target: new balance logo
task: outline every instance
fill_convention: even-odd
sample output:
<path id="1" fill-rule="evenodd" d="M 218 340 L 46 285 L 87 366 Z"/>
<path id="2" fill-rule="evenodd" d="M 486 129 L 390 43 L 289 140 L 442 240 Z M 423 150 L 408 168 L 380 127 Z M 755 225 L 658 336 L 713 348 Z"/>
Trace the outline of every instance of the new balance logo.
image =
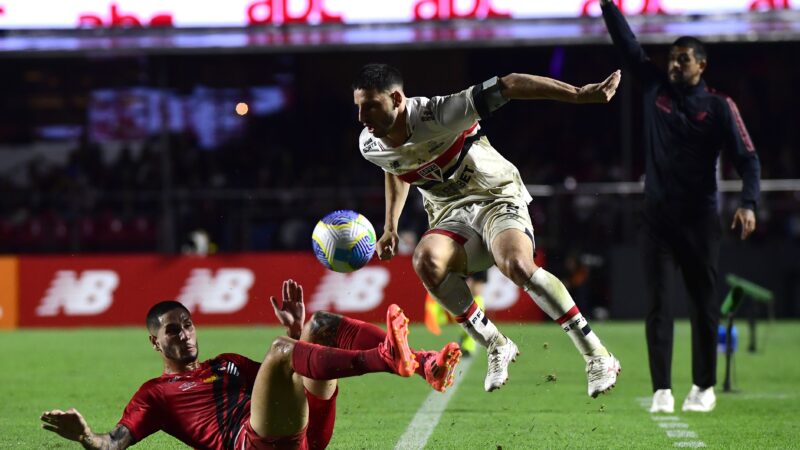
<path id="1" fill-rule="evenodd" d="M 74 271 L 57 271 L 51 284 L 36 311 L 37 316 L 49 317 L 58 315 L 61 309 L 66 316 L 77 316 L 98 315 L 108 310 L 113 301 L 113 293 L 119 283 L 119 277 L 116 272 L 109 270 L 86 270 L 79 275 Z"/>
<path id="2" fill-rule="evenodd" d="M 350 274 L 328 272 L 324 275 L 311 298 L 308 308 L 310 312 L 322 310 L 340 312 L 362 312 L 369 311 L 377 307 L 382 303 L 384 296 L 384 289 L 390 279 L 389 271 L 381 267 L 366 267 Z"/>
<path id="3" fill-rule="evenodd" d="M 248 292 L 254 283 L 255 277 L 251 270 L 244 268 L 225 268 L 217 270 L 216 276 L 212 275 L 212 270 L 200 268 L 192 270 L 190 275 L 176 300 L 183 304 L 192 312 L 197 311 L 210 314 L 221 314 L 234 313 L 244 308 L 248 301 Z"/>

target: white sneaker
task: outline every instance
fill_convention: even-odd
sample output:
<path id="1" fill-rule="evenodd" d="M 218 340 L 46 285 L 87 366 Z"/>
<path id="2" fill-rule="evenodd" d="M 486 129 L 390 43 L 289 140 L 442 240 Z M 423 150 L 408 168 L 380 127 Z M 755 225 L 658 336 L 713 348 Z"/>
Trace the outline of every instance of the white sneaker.
<path id="1" fill-rule="evenodd" d="M 619 362 L 611 353 L 607 356 L 596 356 L 591 358 L 587 363 L 586 370 L 588 381 L 588 393 L 592 398 L 596 397 L 600 394 L 608 391 L 615 386 L 618 373 L 622 370 Z"/>
<path id="2" fill-rule="evenodd" d="M 674 398 L 671 389 L 659 389 L 654 392 L 651 406 L 649 410 L 650 413 L 674 413 Z"/>
<path id="3" fill-rule="evenodd" d="M 706 389 L 702 390 L 697 386 L 693 385 L 683 404 L 682 409 L 684 411 L 699 412 L 710 412 L 716 407 L 716 398 L 713 386 Z"/>
<path id="4" fill-rule="evenodd" d="M 508 378 L 508 365 L 513 361 L 515 361 L 518 354 L 518 348 L 515 343 L 506 337 L 506 343 L 502 345 L 491 344 L 487 350 L 488 356 L 488 367 L 484 385 L 486 391 L 489 392 L 499 388 L 507 382 Z"/>

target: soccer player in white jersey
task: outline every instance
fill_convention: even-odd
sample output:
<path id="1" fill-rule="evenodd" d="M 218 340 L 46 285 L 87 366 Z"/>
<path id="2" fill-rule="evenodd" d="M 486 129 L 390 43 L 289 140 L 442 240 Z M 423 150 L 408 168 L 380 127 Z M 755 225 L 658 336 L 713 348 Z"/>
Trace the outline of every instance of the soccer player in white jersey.
<path id="1" fill-rule="evenodd" d="M 479 120 L 487 118 L 510 99 L 544 99 L 575 103 L 608 103 L 613 96 L 620 81 L 620 71 L 615 72 L 602 82 L 579 87 L 549 78 L 524 74 L 513 74 L 493 78 L 452 95 L 429 98 L 404 96 L 402 74 L 387 64 L 369 64 L 362 68 L 352 86 L 359 121 L 364 127 L 359 139 L 360 152 L 367 159 L 385 171 L 386 216 L 383 236 L 378 240 L 377 253 L 382 260 L 391 259 L 398 246 L 398 222 L 411 185 L 420 189 L 430 227 L 417 246 L 413 256 L 414 269 L 426 288 L 442 306 L 452 313 L 466 330 L 488 352 L 488 368 L 484 389 L 490 392 L 501 387 L 508 380 L 508 366 L 519 353 L 514 342 L 500 332 L 475 304 L 465 280 L 466 275 L 483 270 L 495 264 L 505 276 L 524 289 L 541 309 L 564 329 L 586 361 L 589 395 L 594 397 L 613 388 L 620 368 L 619 361 L 605 348 L 579 311 L 567 290 L 559 279 L 534 263 L 533 229 L 527 206 L 531 199 L 515 166 L 502 157 L 480 133 Z"/>

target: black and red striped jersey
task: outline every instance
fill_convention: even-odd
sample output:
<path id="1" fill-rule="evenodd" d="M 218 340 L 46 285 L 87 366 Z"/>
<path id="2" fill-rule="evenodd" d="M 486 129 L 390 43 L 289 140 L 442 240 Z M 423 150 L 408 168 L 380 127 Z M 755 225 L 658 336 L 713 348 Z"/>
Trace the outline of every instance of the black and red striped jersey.
<path id="1" fill-rule="evenodd" d="M 126 407 L 119 423 L 129 429 L 136 442 L 156 432 L 161 430 L 196 448 L 218 450 L 231 449 L 244 420 L 249 420 L 251 392 L 260 364 L 239 354 L 226 353 L 201 363 L 199 369 L 179 374 L 165 374 L 144 383 L 134 395 Z"/>

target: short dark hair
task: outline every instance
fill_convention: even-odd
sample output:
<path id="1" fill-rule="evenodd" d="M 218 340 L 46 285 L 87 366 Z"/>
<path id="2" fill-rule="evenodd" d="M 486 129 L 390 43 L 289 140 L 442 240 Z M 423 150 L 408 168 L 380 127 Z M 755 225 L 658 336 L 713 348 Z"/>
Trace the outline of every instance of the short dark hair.
<path id="1" fill-rule="evenodd" d="M 154 335 L 156 334 L 161 325 L 160 321 L 160 317 L 168 312 L 172 311 L 174 309 L 181 309 L 185 311 L 189 314 L 191 314 L 185 306 L 179 302 L 171 300 L 160 302 L 151 307 L 146 318 L 146 324 L 149 332 Z"/>
<path id="2" fill-rule="evenodd" d="M 372 63 L 364 66 L 359 70 L 358 74 L 352 84 L 352 90 L 365 89 L 376 89 L 380 91 L 388 91 L 394 86 L 403 87 L 403 80 L 401 72 L 397 69 L 387 64 L 379 63 Z"/>
<path id="3" fill-rule="evenodd" d="M 707 55 L 705 47 L 703 43 L 698 39 L 694 37 L 690 36 L 682 36 L 675 40 L 672 45 L 674 47 L 684 47 L 693 49 L 695 58 L 699 61 L 704 61 L 707 59 Z"/>

